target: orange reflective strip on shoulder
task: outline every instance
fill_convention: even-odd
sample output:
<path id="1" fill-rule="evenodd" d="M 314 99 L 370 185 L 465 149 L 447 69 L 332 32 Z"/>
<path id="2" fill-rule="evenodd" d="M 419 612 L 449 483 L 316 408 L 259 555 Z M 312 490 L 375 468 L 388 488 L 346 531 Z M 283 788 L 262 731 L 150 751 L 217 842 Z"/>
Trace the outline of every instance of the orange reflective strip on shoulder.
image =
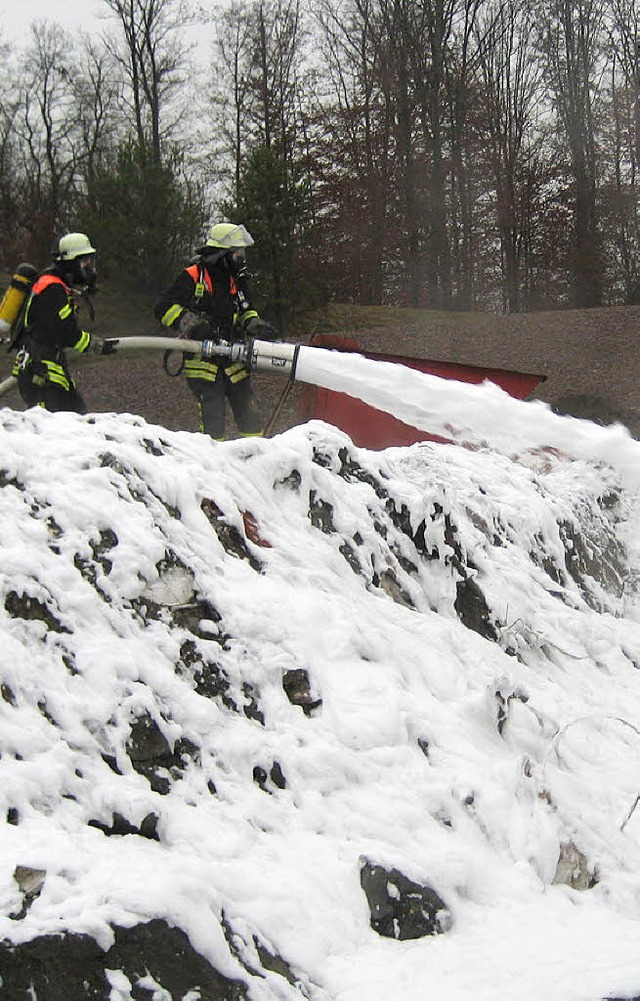
<path id="1" fill-rule="evenodd" d="M 203 267 L 202 272 L 198 265 L 194 264 L 185 269 L 185 270 L 193 280 L 196 285 L 201 281 L 201 272 L 204 283 L 210 295 L 213 295 L 213 285 L 209 273 Z"/>
<path id="2" fill-rule="evenodd" d="M 43 291 L 47 287 L 52 284 L 60 284 L 68 294 L 70 294 L 70 290 L 63 280 L 55 275 L 49 274 L 41 275 L 34 284 L 32 290 L 32 294 L 36 295 Z"/>
<path id="3" fill-rule="evenodd" d="M 42 292 L 48 287 L 54 284 L 61 285 L 67 297 L 68 307 L 63 307 L 63 310 L 69 307 L 69 316 L 72 312 L 73 294 L 71 290 L 62 279 L 55 275 L 51 274 L 43 274 L 37 279 L 32 288 L 27 304 L 25 315 L 25 323 L 28 325 L 31 305 L 35 297 Z M 60 312 L 60 318 L 64 320 L 66 317 L 62 315 L 62 309 Z"/>

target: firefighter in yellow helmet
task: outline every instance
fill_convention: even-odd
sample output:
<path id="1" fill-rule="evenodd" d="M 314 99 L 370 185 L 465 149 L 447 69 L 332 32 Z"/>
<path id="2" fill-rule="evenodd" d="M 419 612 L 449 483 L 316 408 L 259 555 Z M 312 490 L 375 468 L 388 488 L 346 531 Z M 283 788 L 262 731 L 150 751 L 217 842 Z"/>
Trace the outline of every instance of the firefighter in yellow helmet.
<path id="1" fill-rule="evenodd" d="M 154 311 L 161 323 L 184 338 L 198 340 L 209 339 L 242 342 L 246 334 L 265 340 L 278 340 L 278 332 L 258 315 L 250 300 L 246 274 L 246 250 L 255 243 L 243 225 L 222 222 L 212 226 L 205 244 L 196 250 L 196 256 L 157 300 Z M 240 362 L 230 363 L 224 360 L 204 360 L 188 355 L 184 367 L 188 385 L 198 400 L 201 430 L 217 440 L 224 439 L 226 400 L 229 401 L 240 436 L 258 436 L 262 434 L 263 420 L 254 400 L 249 370 Z"/>
<path id="2" fill-rule="evenodd" d="M 85 294 L 96 288 L 95 251 L 86 234 L 74 232 L 67 234 L 60 239 L 53 263 L 35 280 L 26 306 L 23 329 L 16 345 L 18 351 L 12 374 L 17 377 L 19 392 L 27 406 L 37 405 L 52 411 L 70 411 L 85 414 L 87 407 L 69 372 L 64 351 L 69 348 L 81 353 L 90 352 L 100 354 L 110 353 L 115 348 L 106 340 L 80 328 L 78 321 L 77 290 Z"/>

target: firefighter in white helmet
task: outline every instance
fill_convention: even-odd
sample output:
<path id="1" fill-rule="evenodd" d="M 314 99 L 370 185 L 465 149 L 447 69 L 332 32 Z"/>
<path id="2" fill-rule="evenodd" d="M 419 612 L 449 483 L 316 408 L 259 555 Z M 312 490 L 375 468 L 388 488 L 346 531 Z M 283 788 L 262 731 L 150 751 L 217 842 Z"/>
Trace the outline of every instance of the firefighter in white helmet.
<path id="1" fill-rule="evenodd" d="M 176 279 L 158 298 L 154 312 L 160 322 L 183 338 L 198 340 L 214 339 L 239 342 L 244 340 L 246 334 L 265 340 L 277 340 L 280 334 L 269 324 L 260 318 L 250 301 L 246 275 L 246 250 L 255 243 L 243 225 L 223 222 L 212 226 L 205 244 L 196 250 L 197 256 L 180 273 Z M 184 369 L 188 385 L 198 400 L 201 430 L 217 440 L 224 440 L 226 400 L 228 399 L 240 436 L 258 436 L 262 434 L 263 419 L 255 404 L 249 370 L 240 362 L 228 363 L 222 360 L 204 360 L 191 355 L 186 357 Z"/>
<path id="2" fill-rule="evenodd" d="M 114 350 L 111 343 L 96 335 L 82 329 L 78 322 L 78 306 L 76 291 L 86 295 L 95 289 L 96 274 L 95 263 L 96 250 L 84 233 L 73 232 L 65 235 L 59 241 L 53 264 L 35 280 L 25 311 L 24 326 L 16 345 L 18 352 L 13 369 L 22 398 L 28 406 L 37 405 L 52 411 L 72 411 L 85 414 L 86 406 L 70 374 L 64 351 L 69 348 L 81 353 L 107 354 Z"/>

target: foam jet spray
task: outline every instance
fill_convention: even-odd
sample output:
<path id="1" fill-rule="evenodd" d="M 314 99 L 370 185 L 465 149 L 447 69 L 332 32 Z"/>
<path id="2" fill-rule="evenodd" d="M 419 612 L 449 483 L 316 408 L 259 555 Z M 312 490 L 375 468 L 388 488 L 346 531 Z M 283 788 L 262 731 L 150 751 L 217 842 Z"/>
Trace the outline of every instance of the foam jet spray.
<path id="1" fill-rule="evenodd" d="M 576 418 L 557 415 L 542 400 L 523 401 L 512 398 L 495 384 L 473 385 L 440 378 L 399 364 L 367 358 L 362 355 L 285 342 L 250 340 L 246 343 L 206 340 L 202 342 L 177 338 L 133 336 L 110 340 L 117 352 L 143 350 L 179 351 L 209 360 L 219 358 L 242 363 L 251 371 L 267 372 L 352 396 L 421 430 L 476 449 L 487 448 L 511 456 L 527 451 L 560 450 L 575 458 L 609 462 L 630 475 L 635 489 L 640 488 L 639 444 L 621 424 L 604 428 Z M 0 396 L 13 387 L 17 379 L 10 377 L 0 383 Z"/>

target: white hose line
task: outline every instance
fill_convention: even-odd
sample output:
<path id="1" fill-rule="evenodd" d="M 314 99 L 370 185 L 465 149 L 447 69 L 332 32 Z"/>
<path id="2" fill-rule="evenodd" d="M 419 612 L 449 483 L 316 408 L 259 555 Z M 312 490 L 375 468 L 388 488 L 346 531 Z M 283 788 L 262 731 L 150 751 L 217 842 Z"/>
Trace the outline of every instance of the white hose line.
<path id="1" fill-rule="evenodd" d="M 0 382 L 0 397 L 6 393 L 10 390 L 17 385 L 17 378 L 13 376 L 10 376 Z"/>
<path id="2" fill-rule="evenodd" d="M 198 341 L 158 336 L 132 336 L 124 338 L 107 338 L 105 339 L 116 343 L 116 352 L 140 350 L 169 350 L 200 355 L 202 350 L 202 342 Z M 0 396 L 4 395 L 17 385 L 17 377 L 9 376 L 0 382 Z"/>
<path id="3" fill-rule="evenodd" d="M 116 345 L 116 352 L 140 350 L 167 350 L 188 353 L 201 354 L 203 342 L 199 341 L 160 336 L 131 336 L 122 338 L 104 338 Z"/>

